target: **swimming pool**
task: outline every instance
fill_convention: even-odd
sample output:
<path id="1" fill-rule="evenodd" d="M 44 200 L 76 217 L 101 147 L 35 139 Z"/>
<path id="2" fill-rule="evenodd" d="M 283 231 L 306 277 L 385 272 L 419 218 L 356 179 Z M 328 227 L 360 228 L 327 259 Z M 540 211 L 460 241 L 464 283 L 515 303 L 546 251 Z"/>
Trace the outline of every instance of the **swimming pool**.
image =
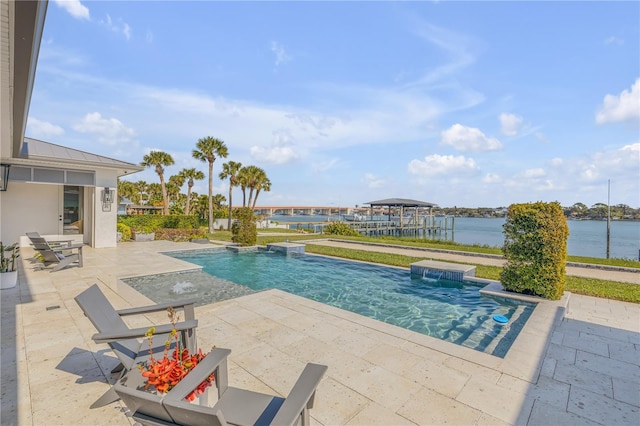
<path id="1" fill-rule="evenodd" d="M 125 279 L 126 283 L 156 302 L 161 302 L 186 293 L 190 297 L 197 297 L 205 304 L 256 291 L 275 288 L 391 324 L 497 356 L 504 357 L 515 338 L 533 311 L 535 304 L 506 298 L 482 295 L 479 291 L 483 285 L 467 281 L 461 282 L 412 276 L 406 268 L 396 268 L 312 255 L 287 255 L 259 250 L 240 252 L 222 249 L 206 249 L 204 250 L 165 253 L 171 256 L 202 266 L 202 272 Z M 494 315 L 502 315 L 509 319 L 508 325 L 501 325 L 492 319 Z"/>

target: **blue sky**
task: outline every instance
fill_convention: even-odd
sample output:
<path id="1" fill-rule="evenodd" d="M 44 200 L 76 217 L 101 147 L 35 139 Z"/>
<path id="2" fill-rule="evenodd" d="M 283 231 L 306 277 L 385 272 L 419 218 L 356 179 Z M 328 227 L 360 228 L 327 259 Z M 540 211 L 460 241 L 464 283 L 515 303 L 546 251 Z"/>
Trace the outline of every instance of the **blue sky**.
<path id="1" fill-rule="evenodd" d="M 207 165 L 190 158 L 198 138 L 210 136 L 224 140 L 230 155 L 214 163 L 214 193 L 228 194 L 227 183 L 216 179 L 223 162 L 231 160 L 264 168 L 273 185 L 270 192 L 260 194 L 258 205 L 361 205 L 369 201 L 392 197 L 413 198 L 449 207 L 506 206 L 514 202 L 559 201 L 561 205 L 607 203 L 607 181 L 611 179 L 611 203 L 640 207 L 640 2 L 268 2 L 76 1 L 49 2 L 26 136 L 136 163 L 152 149 L 170 153 L 177 163 L 166 170 L 167 176 L 194 166 L 206 173 Z M 159 182 L 156 174 L 147 169 L 126 179 Z M 196 183 L 195 191 L 206 194 L 206 180 Z"/>

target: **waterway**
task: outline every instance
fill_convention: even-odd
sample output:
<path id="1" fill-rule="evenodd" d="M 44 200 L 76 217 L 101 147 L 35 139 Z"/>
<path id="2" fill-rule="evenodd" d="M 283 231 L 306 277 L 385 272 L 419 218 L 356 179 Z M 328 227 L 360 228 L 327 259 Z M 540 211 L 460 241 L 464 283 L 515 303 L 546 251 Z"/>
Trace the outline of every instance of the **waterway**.
<path id="1" fill-rule="evenodd" d="M 505 241 L 502 227 L 505 222 L 505 218 L 470 218 L 456 217 L 454 221 L 454 229 L 433 234 L 427 234 L 423 238 L 451 241 L 469 246 L 474 244 L 501 247 Z M 567 220 L 570 232 L 567 245 L 569 255 L 602 258 L 606 258 L 606 245 L 607 225 L 606 221 L 577 220 Z M 640 221 L 610 221 L 610 257 L 638 260 L 640 253 Z M 331 218 L 327 216 L 271 216 L 269 220 L 283 223 L 326 222 Z M 451 217 L 447 222 L 451 227 Z M 444 218 L 436 218 L 438 222 Z"/>

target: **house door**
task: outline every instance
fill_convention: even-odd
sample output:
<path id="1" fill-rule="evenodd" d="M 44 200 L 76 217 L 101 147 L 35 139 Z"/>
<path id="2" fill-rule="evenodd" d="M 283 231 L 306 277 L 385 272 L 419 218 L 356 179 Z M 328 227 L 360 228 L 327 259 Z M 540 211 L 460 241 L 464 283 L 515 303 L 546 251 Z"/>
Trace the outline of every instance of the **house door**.
<path id="1" fill-rule="evenodd" d="M 60 226 L 59 233 L 63 235 L 72 235 L 83 234 L 84 213 L 83 210 L 83 197 L 84 191 L 82 186 L 72 186 L 64 185 L 62 191 L 61 202 L 61 208 L 59 212 L 59 222 Z"/>

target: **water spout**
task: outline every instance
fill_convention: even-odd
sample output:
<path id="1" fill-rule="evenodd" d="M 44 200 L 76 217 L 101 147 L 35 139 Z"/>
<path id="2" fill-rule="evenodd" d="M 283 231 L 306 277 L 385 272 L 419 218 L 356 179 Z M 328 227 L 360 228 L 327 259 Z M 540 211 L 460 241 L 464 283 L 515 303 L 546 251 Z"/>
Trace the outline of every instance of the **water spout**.
<path id="1" fill-rule="evenodd" d="M 426 268 L 423 270 L 423 274 L 422 279 L 426 281 L 435 282 L 439 281 L 442 277 L 443 273 L 443 271 L 437 270 L 433 270 Z"/>

